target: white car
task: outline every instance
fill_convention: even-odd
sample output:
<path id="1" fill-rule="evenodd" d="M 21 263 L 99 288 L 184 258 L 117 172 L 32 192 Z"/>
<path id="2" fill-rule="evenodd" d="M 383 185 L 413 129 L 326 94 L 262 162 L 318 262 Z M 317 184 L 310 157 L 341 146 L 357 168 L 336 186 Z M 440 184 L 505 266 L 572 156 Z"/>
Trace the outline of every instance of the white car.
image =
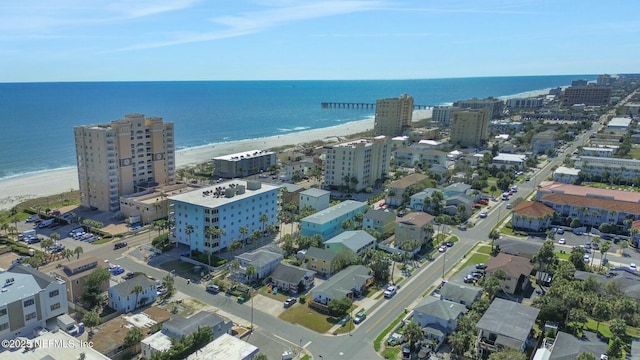
<path id="1" fill-rule="evenodd" d="M 583 258 L 584 262 L 589 262 L 590 258 L 591 257 L 587 254 L 585 254 Z"/>
<path id="2" fill-rule="evenodd" d="M 446 252 L 447 248 L 446 246 L 440 246 L 439 248 L 439 252 L 443 253 Z"/>
<path id="3" fill-rule="evenodd" d="M 565 238 L 561 238 L 559 241 L 559 244 L 566 244 L 566 242 Z"/>
<path id="4" fill-rule="evenodd" d="M 479 216 L 481 218 L 486 218 L 488 215 L 486 211 L 482 212 L 481 212 Z"/>
<path id="5" fill-rule="evenodd" d="M 630 269 L 634 271 L 637 271 L 637 267 L 635 263 L 631 263 L 629 266 Z"/>
<path id="6" fill-rule="evenodd" d="M 396 286 L 390 285 L 392 286 L 388 286 L 384 292 L 384 297 L 386 298 L 390 298 L 394 296 L 396 294 L 397 290 Z"/>

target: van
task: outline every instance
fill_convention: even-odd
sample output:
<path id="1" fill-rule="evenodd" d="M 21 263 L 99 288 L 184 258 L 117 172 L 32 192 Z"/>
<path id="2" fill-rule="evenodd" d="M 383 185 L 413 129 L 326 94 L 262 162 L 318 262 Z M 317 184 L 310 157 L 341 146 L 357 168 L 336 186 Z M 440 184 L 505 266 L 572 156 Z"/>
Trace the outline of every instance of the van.
<path id="1" fill-rule="evenodd" d="M 220 292 L 220 290 L 219 286 L 214 284 L 211 284 L 206 286 L 206 291 L 209 292 L 213 293 L 215 294 Z"/>
<path id="2" fill-rule="evenodd" d="M 38 228 L 45 228 L 50 226 L 54 224 L 55 219 L 47 219 L 42 221 L 38 224 Z"/>
<path id="3" fill-rule="evenodd" d="M 510 194 L 507 192 L 506 192 L 502 194 L 502 200 L 507 201 L 505 200 L 509 200 L 509 198 Z"/>

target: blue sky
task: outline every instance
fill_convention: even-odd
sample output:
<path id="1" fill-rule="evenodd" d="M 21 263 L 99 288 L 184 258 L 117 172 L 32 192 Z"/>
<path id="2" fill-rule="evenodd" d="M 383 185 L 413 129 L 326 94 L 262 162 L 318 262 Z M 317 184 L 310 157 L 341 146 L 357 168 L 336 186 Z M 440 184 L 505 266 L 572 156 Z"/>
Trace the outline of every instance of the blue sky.
<path id="1" fill-rule="evenodd" d="M 364 79 L 401 79 L 491 76 L 620 73 L 640 72 L 640 0 L 553 0 L 547 1 L 449 0 L 445 1 L 371 0 L 301 1 L 281 0 L 24 0 L 0 2 L 0 82 L 79 81 Z"/>

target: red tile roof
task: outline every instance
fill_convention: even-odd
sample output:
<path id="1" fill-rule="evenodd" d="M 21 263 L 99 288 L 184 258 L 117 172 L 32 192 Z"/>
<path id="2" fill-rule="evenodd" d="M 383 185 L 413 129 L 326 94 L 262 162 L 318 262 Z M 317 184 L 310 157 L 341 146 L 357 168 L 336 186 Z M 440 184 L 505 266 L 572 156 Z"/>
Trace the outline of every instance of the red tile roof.
<path id="1" fill-rule="evenodd" d="M 542 196 L 541 201 L 555 204 L 568 205 L 576 207 L 589 207 L 602 209 L 630 214 L 640 214 L 640 203 L 627 202 L 625 201 L 596 198 L 575 195 L 553 194 L 547 194 Z"/>
<path id="2" fill-rule="evenodd" d="M 550 193 L 572 195 L 577 195 L 585 197 L 598 198 L 607 198 L 613 200 L 628 202 L 640 203 L 640 193 L 617 190 L 595 188 L 586 186 L 582 186 L 550 181 L 541 182 L 538 192 L 539 194 Z"/>
<path id="3" fill-rule="evenodd" d="M 543 218 L 547 215 L 553 215 L 555 211 L 551 208 L 539 202 L 531 201 L 526 201 L 518 204 L 513 210 L 514 213 L 531 218 Z"/>

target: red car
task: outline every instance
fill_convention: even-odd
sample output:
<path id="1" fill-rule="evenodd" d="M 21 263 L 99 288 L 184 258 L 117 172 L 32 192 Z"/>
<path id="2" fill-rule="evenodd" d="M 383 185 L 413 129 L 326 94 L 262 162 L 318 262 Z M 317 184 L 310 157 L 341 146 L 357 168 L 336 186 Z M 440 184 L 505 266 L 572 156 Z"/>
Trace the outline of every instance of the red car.
<path id="1" fill-rule="evenodd" d="M 490 202 L 486 199 L 482 199 L 478 201 L 478 203 L 484 205 L 488 205 L 489 203 Z"/>

